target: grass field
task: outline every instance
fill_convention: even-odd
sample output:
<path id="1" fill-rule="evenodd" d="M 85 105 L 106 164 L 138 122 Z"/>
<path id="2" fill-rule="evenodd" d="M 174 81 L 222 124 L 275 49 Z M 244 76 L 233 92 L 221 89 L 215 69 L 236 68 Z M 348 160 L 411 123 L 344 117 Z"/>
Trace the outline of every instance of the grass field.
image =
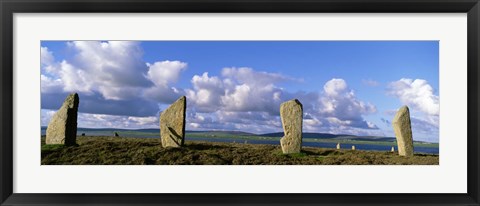
<path id="1" fill-rule="evenodd" d="M 412 157 L 402 157 L 392 152 L 348 150 L 341 150 L 305 147 L 300 154 L 288 155 L 282 154 L 281 147 L 274 145 L 260 145 L 237 143 L 219 143 L 195 141 L 187 141 L 184 148 L 161 148 L 160 138 L 136 138 L 114 137 L 86 137 L 77 137 L 78 146 L 66 147 L 62 145 L 45 145 L 45 138 L 41 137 L 41 165 L 48 165 L 162 165 L 412 165 L 439 165 L 439 155 L 417 154 Z"/>

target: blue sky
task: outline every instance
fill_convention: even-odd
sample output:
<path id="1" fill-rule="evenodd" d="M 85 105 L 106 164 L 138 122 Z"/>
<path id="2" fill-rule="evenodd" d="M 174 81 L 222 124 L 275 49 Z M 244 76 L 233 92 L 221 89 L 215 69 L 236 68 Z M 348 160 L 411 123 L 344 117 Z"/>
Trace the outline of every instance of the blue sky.
<path id="1" fill-rule="evenodd" d="M 47 125 L 51 116 L 69 92 L 78 92 L 80 96 L 79 127 L 158 128 L 158 114 L 179 96 L 187 95 L 187 130 L 238 130 L 256 133 L 278 132 L 282 130 L 278 112 L 280 103 L 296 97 L 304 104 L 304 131 L 365 135 L 393 136 L 391 121 L 397 108 L 403 105 L 410 106 L 415 140 L 438 142 L 438 117 L 439 113 L 438 78 L 439 66 L 438 41 L 145 41 L 141 42 L 95 41 L 41 41 L 42 105 L 42 125 Z"/>

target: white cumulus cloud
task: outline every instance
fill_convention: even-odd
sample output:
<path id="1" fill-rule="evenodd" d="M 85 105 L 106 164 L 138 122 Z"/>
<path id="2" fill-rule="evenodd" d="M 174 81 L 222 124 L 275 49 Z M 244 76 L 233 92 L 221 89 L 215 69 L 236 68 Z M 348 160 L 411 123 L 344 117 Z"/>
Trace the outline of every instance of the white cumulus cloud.
<path id="1" fill-rule="evenodd" d="M 152 64 L 147 63 L 148 71 L 146 77 L 149 80 L 154 83 L 154 86 L 147 88 L 144 92 L 144 98 L 151 99 L 160 102 L 169 104 L 176 100 L 179 96 L 183 95 L 182 91 L 172 86 L 172 84 L 177 82 L 180 78 L 181 72 L 187 69 L 187 63 L 178 61 L 162 61 L 160 62 L 156 62 Z"/>
<path id="2" fill-rule="evenodd" d="M 333 79 L 325 83 L 323 90 L 316 93 L 297 92 L 293 93 L 284 90 L 276 84 L 285 81 L 289 81 L 293 79 L 279 75 L 247 69 L 225 68 L 221 77 L 209 76 L 207 72 L 200 76 L 196 75 L 192 79 L 193 89 L 188 89 L 186 93 L 192 107 L 191 111 L 201 112 L 208 116 L 208 121 L 203 121 L 203 118 L 193 115 L 188 119 L 198 128 L 230 128 L 236 130 L 250 126 L 259 132 L 276 132 L 282 130 L 279 112 L 280 104 L 291 99 L 296 98 L 302 102 L 304 110 L 304 130 L 312 132 L 339 132 L 338 128 L 341 127 L 360 134 L 372 134 L 371 130 L 379 130 L 375 124 L 364 119 L 362 115 L 368 115 L 376 112 L 376 107 L 370 103 L 366 103 L 358 99 L 343 79 Z M 256 79 L 255 73 L 266 78 Z"/>
<path id="3" fill-rule="evenodd" d="M 182 62 L 178 61 L 162 61 L 160 62 L 156 62 L 152 64 L 147 63 L 148 69 L 147 76 L 155 85 L 160 86 L 167 86 L 171 83 L 173 83 L 177 82 L 180 76 L 180 72 L 184 71 L 187 67 L 187 63 Z"/>
<path id="4" fill-rule="evenodd" d="M 375 106 L 370 103 L 363 102 L 357 98 L 353 90 L 349 89 L 345 80 L 333 78 L 324 84 L 324 90 L 323 95 L 320 96 L 319 101 L 319 108 L 318 115 L 326 119 L 328 124 L 332 126 L 347 126 L 361 128 L 377 129 L 377 126 L 372 123 L 368 122 L 363 119 L 363 115 L 373 114 L 377 111 Z"/>
<path id="5" fill-rule="evenodd" d="M 42 74 L 41 77 L 41 92 L 44 93 L 56 93 L 63 92 L 63 86 L 64 84 L 61 79 L 54 79 L 45 75 Z"/>
<path id="6" fill-rule="evenodd" d="M 166 60 L 149 63 L 144 62 L 142 49 L 139 42 L 110 41 L 106 42 L 94 41 L 74 41 L 67 44 L 73 55 L 57 62 L 52 52 L 46 47 L 41 47 L 42 77 L 42 109 L 58 109 L 68 92 L 79 92 L 81 97 L 79 121 L 83 122 L 83 127 L 102 127 L 133 128 L 158 127 L 158 117 L 159 108 L 165 108 L 181 95 L 187 95 L 187 129 L 212 129 L 239 130 L 262 133 L 283 131 L 279 111 L 281 103 L 296 98 L 302 102 L 304 111 L 304 130 L 311 132 L 348 132 L 352 134 L 370 134 L 379 129 L 375 124 L 364 120 L 364 116 L 377 112 L 375 106 L 367 102 L 361 101 L 343 79 L 335 78 L 328 81 L 321 87 L 308 92 L 302 91 L 287 91 L 281 85 L 291 83 L 301 83 L 303 80 L 276 73 L 255 70 L 248 67 L 233 67 L 223 68 L 219 75 L 212 75 L 207 72 L 194 75 L 186 88 L 177 88 L 176 84 L 181 78 L 188 65 L 187 62 Z"/>
<path id="7" fill-rule="evenodd" d="M 425 113 L 429 115 L 439 115 L 439 97 L 434 94 L 434 90 L 432 86 L 428 84 L 427 80 L 421 79 L 411 79 L 403 78 L 397 81 L 389 83 L 388 93 L 400 99 L 403 104 L 407 105 L 412 108 L 420 111 Z"/>
<path id="8" fill-rule="evenodd" d="M 212 112 L 220 110 L 227 111 L 266 111 L 274 114 L 278 113 L 277 109 L 283 100 L 283 89 L 275 85 L 276 82 L 294 80 L 280 74 L 256 71 L 251 68 L 223 68 L 221 77 L 215 76 L 209 76 L 208 73 L 204 73 L 200 76 L 196 74 L 191 81 L 194 89 L 187 89 L 187 96 L 192 103 L 199 111 L 206 112 Z"/>
<path id="9" fill-rule="evenodd" d="M 194 75 L 191 81 L 193 89 L 187 89 L 186 91 L 187 97 L 190 103 L 196 107 L 199 112 L 213 112 L 222 108 L 222 103 L 221 99 L 224 94 L 225 96 L 225 89 L 224 84 L 220 78 L 215 76 L 211 77 L 208 74 L 208 72 L 206 72 L 201 75 Z"/>
<path id="10" fill-rule="evenodd" d="M 120 100 L 135 98 L 142 88 L 151 85 L 145 78 L 143 74 L 147 71 L 147 67 L 142 59 L 143 53 L 138 42 L 130 41 L 111 41 L 107 42 L 93 41 L 74 41 L 68 43 L 68 47 L 76 54 L 72 57 L 59 62 L 55 62 L 51 52 L 46 47 L 42 47 L 42 65 L 44 65 L 47 74 L 53 78 L 61 79 L 63 83 L 65 92 L 80 92 L 89 95 L 96 93 L 100 93 L 105 99 Z"/>
<path id="11" fill-rule="evenodd" d="M 47 66 L 53 64 L 55 59 L 54 58 L 53 53 L 46 47 L 41 47 L 41 52 L 40 50 L 41 58 L 41 65 L 43 66 Z"/>
<path id="12" fill-rule="evenodd" d="M 187 68 L 187 63 L 179 61 L 158 61 L 148 65 L 143 59 L 143 51 L 139 42 L 133 41 L 74 41 L 66 43 L 67 54 L 64 59 L 56 60 L 53 52 L 46 47 L 41 47 L 41 67 L 42 71 L 41 78 L 42 108 L 53 109 L 57 108 L 57 102 L 61 103 L 68 93 L 77 92 L 81 97 L 81 110 L 87 113 L 134 115 L 152 115 L 158 112 L 158 103 L 170 104 L 180 96 L 185 94 L 183 90 L 174 87 L 181 74 Z"/>

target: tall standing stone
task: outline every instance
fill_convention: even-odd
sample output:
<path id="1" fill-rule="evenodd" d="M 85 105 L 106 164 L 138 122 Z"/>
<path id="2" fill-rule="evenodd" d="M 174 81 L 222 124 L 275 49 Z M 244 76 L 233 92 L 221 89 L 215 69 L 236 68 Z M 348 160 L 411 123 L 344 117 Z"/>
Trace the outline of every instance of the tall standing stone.
<path id="1" fill-rule="evenodd" d="M 180 147 L 184 145 L 185 129 L 186 105 L 186 97 L 182 96 L 161 113 L 160 118 L 160 132 L 161 142 L 163 147 Z"/>
<path id="2" fill-rule="evenodd" d="M 280 113 L 284 132 L 284 136 L 280 140 L 282 150 L 284 154 L 296 153 L 300 153 L 302 144 L 302 131 L 303 111 L 303 107 L 301 103 L 296 99 L 294 99 L 289 101 L 282 103 L 280 107 Z"/>
<path id="3" fill-rule="evenodd" d="M 46 133 L 46 144 L 63 144 L 69 146 L 76 144 L 77 122 L 77 117 L 79 102 L 79 97 L 77 93 L 72 94 L 68 95 L 60 109 L 55 113 L 50 122 L 47 128 Z"/>
<path id="4" fill-rule="evenodd" d="M 408 106 L 404 106 L 399 109 L 394 118 L 392 122 L 392 123 L 396 138 L 398 147 L 398 152 L 400 156 L 413 156 L 413 142 L 410 117 L 409 110 Z"/>

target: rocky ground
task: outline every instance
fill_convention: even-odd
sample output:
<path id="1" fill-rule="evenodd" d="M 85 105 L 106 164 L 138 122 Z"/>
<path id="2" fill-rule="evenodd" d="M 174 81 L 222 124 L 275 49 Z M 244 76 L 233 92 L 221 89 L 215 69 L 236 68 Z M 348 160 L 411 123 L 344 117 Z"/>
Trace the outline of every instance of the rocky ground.
<path id="1" fill-rule="evenodd" d="M 184 148 L 161 148 L 160 138 L 95 137 L 77 137 L 77 146 L 45 145 L 45 138 L 42 136 L 41 165 L 53 165 L 57 164 L 74 165 L 142 165 L 146 164 L 167 165 L 412 165 L 439 165 L 439 155 L 421 154 L 416 154 L 412 157 L 402 157 L 392 152 L 349 150 L 340 150 L 319 148 L 303 147 L 301 154 L 287 155 L 282 154 L 280 146 L 270 145 L 258 145 L 238 143 L 218 143 L 194 141 L 187 141 Z"/>

